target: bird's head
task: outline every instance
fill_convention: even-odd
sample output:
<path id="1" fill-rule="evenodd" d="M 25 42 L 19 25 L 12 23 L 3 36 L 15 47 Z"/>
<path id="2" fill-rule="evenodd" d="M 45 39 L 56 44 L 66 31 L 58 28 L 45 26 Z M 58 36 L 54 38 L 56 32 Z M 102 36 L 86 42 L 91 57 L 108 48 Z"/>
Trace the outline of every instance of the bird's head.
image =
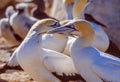
<path id="1" fill-rule="evenodd" d="M 37 7 L 37 5 L 33 3 L 20 3 L 16 5 L 16 9 L 20 15 L 21 14 L 23 13 L 31 16 L 32 15 L 34 11 L 32 10 L 35 10 Z"/>
<path id="2" fill-rule="evenodd" d="M 30 30 L 31 31 L 29 32 L 34 31 L 41 33 L 47 32 L 49 30 L 60 26 L 60 25 L 59 21 L 55 20 L 56 19 L 52 19 L 48 18 L 50 19 L 45 19 L 37 21 L 32 27 Z"/>
<path id="3" fill-rule="evenodd" d="M 68 19 L 79 18 L 83 18 L 83 13 L 85 5 L 88 3 L 88 0 L 63 0 L 63 2 L 65 6 L 67 12 L 68 18 Z"/>
<path id="4" fill-rule="evenodd" d="M 13 7 L 14 6 L 8 6 L 5 12 L 6 17 L 9 18 L 10 18 L 10 17 L 14 12 L 15 14 L 15 11 Z"/>

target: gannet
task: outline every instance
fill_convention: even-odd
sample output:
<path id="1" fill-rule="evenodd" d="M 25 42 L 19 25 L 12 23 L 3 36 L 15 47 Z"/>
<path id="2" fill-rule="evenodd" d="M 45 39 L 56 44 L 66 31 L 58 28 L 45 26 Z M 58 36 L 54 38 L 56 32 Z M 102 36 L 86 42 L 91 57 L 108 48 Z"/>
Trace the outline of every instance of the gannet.
<path id="1" fill-rule="evenodd" d="M 84 20 L 74 20 L 72 21 L 65 26 L 63 26 L 67 28 L 57 28 L 53 30 L 52 30 L 48 33 L 60 33 L 70 35 L 72 35 L 72 32 L 75 30 L 77 30 L 81 32 L 81 36 L 78 36 L 78 37 L 74 42 L 72 45 L 71 50 L 71 56 L 73 60 L 74 64 L 76 68 L 76 69 L 87 82 L 120 82 L 120 59 L 109 54 L 107 54 L 103 52 L 100 51 L 91 45 L 94 40 L 95 34 L 95 32 L 91 24 L 88 22 Z"/>
<path id="2" fill-rule="evenodd" d="M 29 13 L 28 9 L 30 5 L 27 6 L 25 5 L 26 6 L 22 5 L 23 6 L 18 5 L 16 6 L 17 12 L 13 14 L 10 18 L 10 24 L 13 28 L 14 32 L 24 39 L 24 38 L 32 25 L 39 19 L 33 18 L 35 17 L 29 16 L 28 12 Z"/>
<path id="3" fill-rule="evenodd" d="M 10 6 L 6 9 L 5 14 L 6 18 L 2 18 L 0 21 L 0 29 L 2 37 L 11 45 L 9 46 L 15 46 L 20 44 L 20 39 L 17 38 L 19 38 L 14 32 L 12 28 L 9 23 L 9 19 L 12 14 L 16 12 L 15 11 L 12 6 Z"/>
<path id="4" fill-rule="evenodd" d="M 69 79 L 73 80 L 77 79 L 78 81 L 79 77 L 81 79 L 80 75 L 78 75 L 75 68 L 71 58 L 70 57 L 52 50 L 46 49 L 40 46 L 41 45 L 42 35 L 44 33 L 48 30 L 50 30 L 57 21 L 52 19 L 43 19 L 34 24 L 23 41 L 20 45 L 15 51 L 17 52 L 16 56 L 18 61 L 20 65 L 35 81 L 40 82 L 69 82 Z M 44 30 L 41 29 L 44 28 Z M 77 78 L 74 77 L 77 76 Z M 65 79 L 63 78 L 64 76 L 65 78 Z"/>
<path id="5" fill-rule="evenodd" d="M 59 34 L 43 34 L 42 37 L 42 42 L 40 46 L 41 46 L 45 48 L 56 51 L 62 53 L 64 51 L 66 44 L 68 40 L 68 36 L 63 35 Z M 7 66 L 12 67 L 19 66 L 19 63 L 17 62 L 16 55 L 16 50 L 10 58 L 7 64 Z M 63 25 L 67 23 L 68 21 L 69 23 L 69 20 L 66 20 L 62 21 L 60 23 L 58 22 L 54 23 L 56 24 L 51 27 L 54 28 L 58 27 L 62 24 Z M 44 30 L 44 28 L 42 28 L 40 29 Z"/>
<path id="6" fill-rule="evenodd" d="M 104 52 L 108 49 L 109 45 L 109 39 L 106 33 L 102 28 L 103 27 L 98 24 L 90 21 L 89 21 L 94 29 L 95 31 L 95 37 L 93 42 L 92 45 L 98 49 Z M 87 4 L 88 0 L 75 0 L 71 3 L 71 7 L 73 4 L 73 8 L 71 8 L 71 11 L 74 19 L 84 19 L 84 10 L 85 8 L 88 3 Z M 69 7 L 68 5 L 67 7 L 68 3 L 65 3 L 66 6 L 64 6 L 68 8 Z M 68 16 L 69 18 L 69 12 L 67 12 Z M 64 0 L 66 1 L 68 0 Z"/>

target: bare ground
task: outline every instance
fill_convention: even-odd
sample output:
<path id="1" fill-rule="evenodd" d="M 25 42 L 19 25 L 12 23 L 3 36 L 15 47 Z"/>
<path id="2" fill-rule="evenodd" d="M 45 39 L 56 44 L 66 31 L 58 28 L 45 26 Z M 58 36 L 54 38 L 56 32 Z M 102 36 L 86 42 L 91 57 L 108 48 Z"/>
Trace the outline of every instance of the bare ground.
<path id="1" fill-rule="evenodd" d="M 0 82 L 36 82 L 34 81 L 30 78 L 28 74 L 23 71 L 15 70 L 8 70 L 4 73 L 1 73 L 0 76 Z M 1 69 L 3 65 L 5 65 L 10 57 L 11 53 L 10 54 L 9 50 L 0 50 L 0 67 Z M 0 37 L 0 47 L 4 47 L 8 45 L 7 44 L 4 40 L 4 39 Z"/>

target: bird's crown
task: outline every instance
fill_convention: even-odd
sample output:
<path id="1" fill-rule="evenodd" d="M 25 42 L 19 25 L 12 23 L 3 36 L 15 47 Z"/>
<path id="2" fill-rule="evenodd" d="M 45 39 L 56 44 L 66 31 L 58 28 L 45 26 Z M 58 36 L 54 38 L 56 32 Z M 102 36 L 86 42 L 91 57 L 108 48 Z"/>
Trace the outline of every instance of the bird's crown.
<path id="1" fill-rule="evenodd" d="M 46 19 L 40 20 L 35 23 L 30 30 L 31 31 L 36 30 L 40 30 L 43 31 L 41 30 L 51 27 L 55 28 L 53 27 L 59 27 L 60 25 L 58 21 L 57 20 L 48 18 L 49 19 Z"/>

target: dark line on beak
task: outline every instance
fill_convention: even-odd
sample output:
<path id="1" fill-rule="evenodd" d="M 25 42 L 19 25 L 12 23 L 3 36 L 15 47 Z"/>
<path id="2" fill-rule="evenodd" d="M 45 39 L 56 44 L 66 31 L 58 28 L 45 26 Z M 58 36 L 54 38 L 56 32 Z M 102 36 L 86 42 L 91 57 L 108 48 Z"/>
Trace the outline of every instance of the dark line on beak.
<path id="1" fill-rule="evenodd" d="M 47 32 L 39 32 L 38 35 L 45 34 L 47 34 Z"/>

